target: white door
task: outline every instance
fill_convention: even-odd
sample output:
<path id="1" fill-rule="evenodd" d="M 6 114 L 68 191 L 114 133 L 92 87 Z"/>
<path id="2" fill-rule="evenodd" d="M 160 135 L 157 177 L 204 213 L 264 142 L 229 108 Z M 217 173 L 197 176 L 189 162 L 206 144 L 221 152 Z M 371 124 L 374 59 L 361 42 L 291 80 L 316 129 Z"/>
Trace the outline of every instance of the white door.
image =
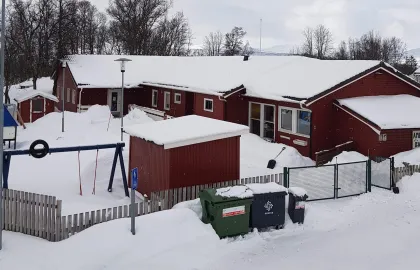
<path id="1" fill-rule="evenodd" d="M 122 107 L 121 100 L 121 90 L 117 89 L 109 89 L 108 92 L 108 105 L 110 108 L 112 114 L 115 115 L 120 115 L 121 111 L 121 105 Z"/>

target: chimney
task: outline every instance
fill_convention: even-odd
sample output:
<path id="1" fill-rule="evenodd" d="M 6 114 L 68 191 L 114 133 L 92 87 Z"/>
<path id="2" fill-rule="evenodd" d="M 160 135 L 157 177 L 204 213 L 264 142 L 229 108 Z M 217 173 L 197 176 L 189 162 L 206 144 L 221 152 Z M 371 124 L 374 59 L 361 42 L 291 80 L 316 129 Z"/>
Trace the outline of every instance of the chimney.
<path id="1" fill-rule="evenodd" d="M 249 59 L 249 55 L 244 55 L 243 61 L 248 61 Z"/>

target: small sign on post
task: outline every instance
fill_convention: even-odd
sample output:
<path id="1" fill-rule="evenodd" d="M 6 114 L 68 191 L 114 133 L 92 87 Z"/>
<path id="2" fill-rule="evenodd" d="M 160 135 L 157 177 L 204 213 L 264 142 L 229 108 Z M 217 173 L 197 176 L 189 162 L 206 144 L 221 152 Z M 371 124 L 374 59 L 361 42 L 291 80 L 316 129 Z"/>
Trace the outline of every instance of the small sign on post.
<path id="1" fill-rule="evenodd" d="M 131 186 L 132 184 L 131 191 L 131 231 L 134 236 L 135 234 L 135 191 L 138 186 L 138 168 L 136 167 L 131 170 Z"/>

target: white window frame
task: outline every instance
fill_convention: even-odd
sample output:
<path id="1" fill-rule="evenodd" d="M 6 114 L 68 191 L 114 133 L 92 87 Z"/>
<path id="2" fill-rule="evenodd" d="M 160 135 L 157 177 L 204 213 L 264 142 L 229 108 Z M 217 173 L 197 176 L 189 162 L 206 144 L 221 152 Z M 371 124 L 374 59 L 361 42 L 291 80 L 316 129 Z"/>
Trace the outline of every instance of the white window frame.
<path id="1" fill-rule="evenodd" d="M 76 104 L 76 91 L 74 88 L 72 91 L 72 104 Z"/>
<path id="2" fill-rule="evenodd" d="M 179 93 L 174 93 L 174 103 L 177 104 L 181 104 L 181 94 Z M 177 97 L 179 97 L 179 101 L 177 101 Z"/>
<path id="3" fill-rule="evenodd" d="M 310 138 L 310 135 L 302 134 L 297 132 L 298 118 L 298 111 L 306 111 L 312 113 L 310 110 L 299 108 L 294 108 L 282 106 L 279 106 L 278 109 L 278 131 L 284 133 L 290 134 L 307 138 Z M 282 129 L 281 126 L 281 111 L 284 110 L 291 110 L 292 112 L 292 130 Z M 311 121 L 312 123 L 312 118 Z"/>
<path id="4" fill-rule="evenodd" d="M 45 111 L 45 105 L 46 101 L 45 98 L 33 98 L 35 99 L 31 99 L 30 107 L 31 114 L 34 113 L 44 113 Z M 33 106 L 32 102 L 36 99 L 37 100 L 42 100 L 43 104 L 43 112 L 42 110 L 40 111 L 33 111 Z"/>
<path id="5" fill-rule="evenodd" d="M 171 104 L 171 92 L 165 91 L 164 94 L 164 110 L 170 110 Z"/>
<path id="6" fill-rule="evenodd" d="M 259 136 L 263 138 L 275 140 L 276 134 L 275 135 L 276 128 L 275 130 L 276 120 L 276 105 L 266 103 L 252 102 L 250 100 L 249 105 L 249 110 L 248 115 L 249 113 L 248 122 L 248 126 L 251 127 L 251 120 L 254 118 L 251 118 L 252 112 L 252 104 L 255 104 L 260 105 L 260 119 L 258 119 L 260 122 L 260 134 Z M 268 138 L 263 136 L 264 134 L 264 124 L 265 106 L 270 106 L 274 108 L 274 113 L 273 118 L 274 118 L 272 123 L 274 124 L 274 138 Z"/>
<path id="7" fill-rule="evenodd" d="M 215 111 L 214 110 L 214 103 L 213 99 L 205 98 L 204 97 L 203 107 L 204 111 L 211 112 Z M 211 111 L 210 109 L 206 109 L 206 102 L 209 101 L 210 101 L 212 105 Z"/>
<path id="8" fill-rule="evenodd" d="M 152 90 L 152 107 L 157 107 L 158 105 L 158 90 Z"/>
<path id="9" fill-rule="evenodd" d="M 67 100 L 66 100 L 69 104 L 71 101 L 71 89 L 69 88 L 67 88 L 67 94 L 66 92 L 67 96 L 66 95 Z"/>

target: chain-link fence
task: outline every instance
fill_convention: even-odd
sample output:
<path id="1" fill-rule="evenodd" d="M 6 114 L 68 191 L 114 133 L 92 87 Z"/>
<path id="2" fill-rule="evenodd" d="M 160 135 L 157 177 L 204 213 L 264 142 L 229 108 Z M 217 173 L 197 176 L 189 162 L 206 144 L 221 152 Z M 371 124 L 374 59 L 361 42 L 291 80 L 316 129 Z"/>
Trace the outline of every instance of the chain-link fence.
<path id="1" fill-rule="evenodd" d="M 374 157 L 371 161 L 371 180 L 372 186 L 390 190 L 392 188 L 393 184 L 392 178 L 393 174 L 392 172 L 393 170 L 393 158 Z"/>
<path id="2" fill-rule="evenodd" d="M 337 198 L 349 197 L 350 196 L 355 196 L 368 192 L 368 173 L 367 175 L 368 168 L 367 163 L 365 160 L 364 162 L 360 162 L 341 164 L 337 164 L 337 176 L 336 174 L 337 182 Z"/>

